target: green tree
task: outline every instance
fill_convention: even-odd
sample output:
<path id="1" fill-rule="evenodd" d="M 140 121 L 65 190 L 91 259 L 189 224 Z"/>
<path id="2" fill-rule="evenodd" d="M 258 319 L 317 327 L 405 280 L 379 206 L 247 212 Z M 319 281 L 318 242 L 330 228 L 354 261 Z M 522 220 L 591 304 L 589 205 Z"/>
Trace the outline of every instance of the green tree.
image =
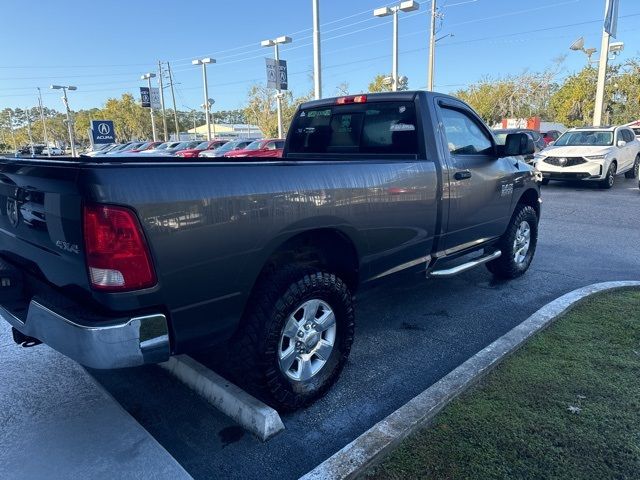
<path id="1" fill-rule="evenodd" d="M 255 85 L 249 89 L 247 105 L 244 110 L 244 115 L 247 123 L 254 123 L 258 125 L 265 136 L 272 137 L 276 137 L 278 133 L 277 122 L 276 99 L 276 91 L 260 85 Z M 311 93 L 301 97 L 295 98 L 292 92 L 288 90 L 282 92 L 282 109 L 283 135 L 285 135 L 291 121 L 299 104 L 309 100 L 314 96 Z"/>
<path id="2" fill-rule="evenodd" d="M 372 93 L 383 92 L 387 92 L 392 91 L 392 86 L 390 81 L 391 75 L 378 74 L 374 78 L 368 85 L 368 91 Z M 408 78 L 404 76 L 400 76 L 398 80 L 398 91 L 404 91 L 408 90 Z"/>

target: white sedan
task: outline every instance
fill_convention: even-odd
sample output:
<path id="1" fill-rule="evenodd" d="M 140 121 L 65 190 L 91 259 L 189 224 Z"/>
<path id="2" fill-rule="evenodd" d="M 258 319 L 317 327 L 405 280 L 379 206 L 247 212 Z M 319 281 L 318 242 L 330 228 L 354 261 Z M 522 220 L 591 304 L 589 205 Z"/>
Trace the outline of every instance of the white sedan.
<path id="1" fill-rule="evenodd" d="M 624 173 L 626 178 L 637 178 L 640 165 L 640 142 L 629 127 L 620 126 L 618 127 L 594 127 L 574 128 L 567 131 L 551 146 L 536 154 L 534 158 L 534 164 L 541 173 L 543 178 L 542 183 L 546 184 L 551 180 L 574 180 L 597 181 L 602 188 L 611 188 L 614 184 L 616 175 Z"/>
<path id="2" fill-rule="evenodd" d="M 64 155 L 64 151 L 62 149 L 55 147 L 45 147 L 42 151 L 41 155 L 48 155 L 55 156 Z"/>

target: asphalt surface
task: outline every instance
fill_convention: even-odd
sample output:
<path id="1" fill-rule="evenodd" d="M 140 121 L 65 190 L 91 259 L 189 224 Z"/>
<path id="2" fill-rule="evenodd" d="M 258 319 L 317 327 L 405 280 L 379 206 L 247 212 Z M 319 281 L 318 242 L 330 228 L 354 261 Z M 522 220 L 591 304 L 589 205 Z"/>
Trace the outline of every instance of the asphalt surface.
<path id="1" fill-rule="evenodd" d="M 287 430 L 264 444 L 244 432 L 207 403 L 160 368 L 153 366 L 122 371 L 91 373 L 152 436 L 196 479 L 209 478 L 279 480 L 298 478 L 490 343 L 524 320 L 540 307 L 569 291 L 595 282 L 640 279 L 640 192 L 637 181 L 617 177 L 613 190 L 599 190 L 595 185 L 552 183 L 543 190 L 543 208 L 537 254 L 529 271 L 524 277 L 508 282 L 497 282 L 483 267 L 451 279 L 429 280 L 418 277 L 402 277 L 359 293 L 357 301 L 357 333 L 351 357 L 339 381 L 325 397 L 307 409 L 282 417 Z"/>

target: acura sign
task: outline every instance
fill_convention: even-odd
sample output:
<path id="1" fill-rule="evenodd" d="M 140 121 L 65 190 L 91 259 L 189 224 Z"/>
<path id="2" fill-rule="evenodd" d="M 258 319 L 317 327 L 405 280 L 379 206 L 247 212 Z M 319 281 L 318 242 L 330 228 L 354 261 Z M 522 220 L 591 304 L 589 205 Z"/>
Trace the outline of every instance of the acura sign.
<path id="1" fill-rule="evenodd" d="M 91 133 L 94 145 L 97 144 L 104 144 L 115 143 L 115 133 L 113 123 L 113 121 L 109 120 L 93 120 L 91 123 Z"/>

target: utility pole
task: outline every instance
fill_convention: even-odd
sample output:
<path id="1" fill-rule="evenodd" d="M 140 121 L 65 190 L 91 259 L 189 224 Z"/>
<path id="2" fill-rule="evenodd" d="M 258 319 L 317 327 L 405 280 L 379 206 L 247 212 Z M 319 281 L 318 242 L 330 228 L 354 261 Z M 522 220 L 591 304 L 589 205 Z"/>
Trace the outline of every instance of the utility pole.
<path id="1" fill-rule="evenodd" d="M 30 146 L 30 151 L 33 156 L 35 152 L 34 147 L 33 137 L 32 134 L 31 121 L 28 108 L 26 109 L 25 110 L 25 114 L 27 122 L 28 138 L 29 136 Z"/>
<path id="2" fill-rule="evenodd" d="M 168 140 L 168 133 L 166 117 L 165 108 L 164 96 L 163 81 L 163 74 L 162 65 L 160 61 L 158 61 L 158 67 L 159 71 L 158 76 L 160 96 L 162 116 L 164 137 L 164 141 L 167 142 Z"/>
<path id="3" fill-rule="evenodd" d="M 436 41 L 435 37 L 436 19 L 437 12 L 436 7 L 436 0 L 432 0 L 431 5 L 430 30 L 429 55 L 428 76 L 427 88 L 429 91 L 433 91 L 434 77 L 435 55 L 435 45 Z"/>
<path id="4" fill-rule="evenodd" d="M 38 93 L 38 98 L 39 108 L 43 129 L 44 142 L 46 146 L 47 152 L 47 156 L 51 156 L 46 124 L 43 107 L 42 97 L 40 87 L 37 87 Z"/>
<path id="5" fill-rule="evenodd" d="M 17 147 L 14 130 L 13 127 L 13 118 L 11 110 L 8 111 L 9 119 L 9 125 L 12 138 L 12 140 L 14 147 L 14 151 L 17 152 Z"/>
<path id="6" fill-rule="evenodd" d="M 168 68 L 170 86 L 172 98 L 175 127 L 176 137 L 175 141 L 180 141 L 180 132 L 178 119 L 174 88 L 174 84 L 170 64 L 171 63 L 167 62 L 167 70 Z"/>
<path id="7" fill-rule="evenodd" d="M 319 0 L 312 0 L 313 4 L 312 6 L 313 12 L 313 47 L 314 49 L 313 53 L 314 65 L 314 98 L 317 100 L 322 98 L 321 69 L 321 46 L 320 35 L 319 12 Z"/>

